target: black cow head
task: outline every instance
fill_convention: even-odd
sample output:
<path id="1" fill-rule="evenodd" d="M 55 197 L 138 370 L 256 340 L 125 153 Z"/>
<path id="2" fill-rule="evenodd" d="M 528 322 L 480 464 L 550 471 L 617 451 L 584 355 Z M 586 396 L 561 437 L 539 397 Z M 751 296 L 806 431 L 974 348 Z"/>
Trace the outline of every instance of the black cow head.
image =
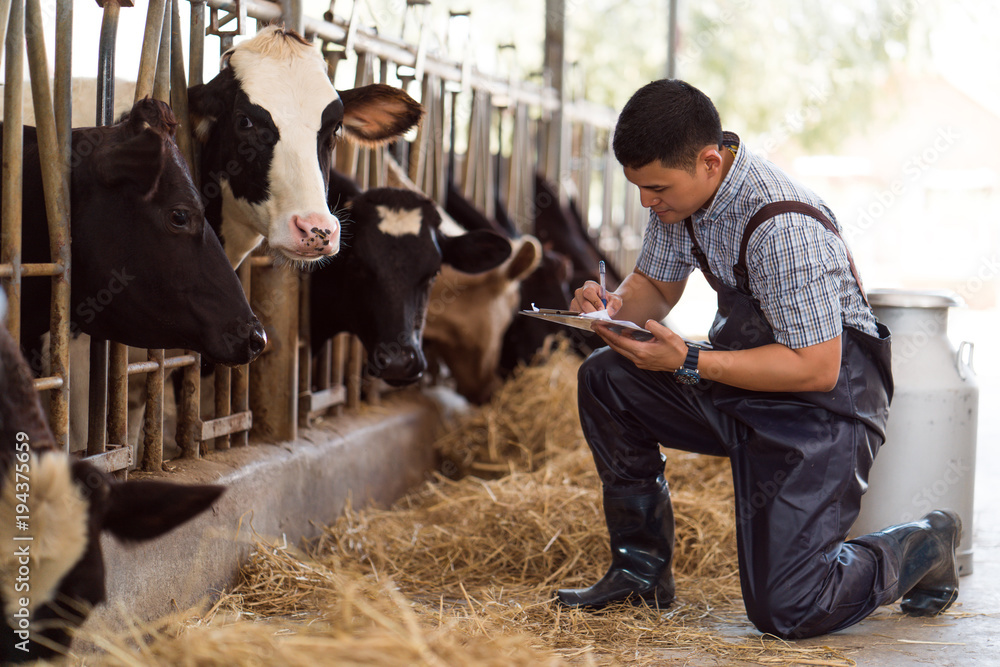
<path id="1" fill-rule="evenodd" d="M 215 234 L 205 223 L 203 206 L 185 163 L 172 137 L 176 124 L 168 105 L 148 99 L 137 102 L 125 120 L 113 126 L 73 130 L 72 138 L 71 219 L 72 243 L 71 313 L 74 325 L 92 336 L 138 347 L 195 349 L 215 363 L 236 364 L 251 361 L 264 349 L 264 331 L 252 310 Z M 25 253 L 35 253 L 34 261 L 47 261 L 48 242 L 34 129 L 25 128 Z M 37 337 L 48 328 L 47 284 L 45 296 L 29 290 L 42 290 L 42 280 L 25 286 L 25 332 Z"/>
<path id="2" fill-rule="evenodd" d="M 441 218 L 433 202 L 417 192 L 395 188 L 376 188 L 354 197 L 347 210 L 351 218 L 345 226 L 343 246 L 338 256 L 311 276 L 310 293 L 311 340 L 314 348 L 337 332 L 348 331 L 358 336 L 368 351 L 368 373 L 396 386 L 416 382 L 427 366 L 422 350 L 422 334 L 431 287 L 443 263 L 466 273 L 480 273 L 500 265 L 511 253 L 510 241 L 490 232 L 478 231 L 458 236 L 446 236 L 440 232 Z M 331 206 L 336 206 L 335 193 L 343 190 L 331 187 Z"/>
<path id="3" fill-rule="evenodd" d="M 293 32 L 271 26 L 224 54 L 222 72 L 208 83 L 190 88 L 189 101 L 194 133 L 203 144 L 201 172 L 203 194 L 208 204 L 209 220 L 223 239 L 228 257 L 235 268 L 265 237 L 276 257 L 303 267 L 338 252 L 341 221 L 327 207 L 326 185 L 335 137 L 341 129 L 346 137 L 370 145 L 381 144 L 404 133 L 421 119 L 422 108 L 402 90 L 379 83 L 337 93 L 328 77 L 326 63 L 317 49 Z"/>
<path id="4" fill-rule="evenodd" d="M 206 510 L 225 489 L 214 485 L 187 486 L 157 481 L 131 481 L 120 484 L 85 461 L 72 461 L 66 454 L 53 450 L 52 437 L 44 421 L 28 368 L 6 330 L 0 323 L 0 518 L 0 544 L 0 608 L 4 617 L 0 627 L 0 662 L 5 664 L 51 657 L 67 651 L 73 630 L 85 620 L 92 607 L 105 600 L 105 572 L 99 537 L 105 531 L 121 540 L 139 542 L 159 536 Z"/>

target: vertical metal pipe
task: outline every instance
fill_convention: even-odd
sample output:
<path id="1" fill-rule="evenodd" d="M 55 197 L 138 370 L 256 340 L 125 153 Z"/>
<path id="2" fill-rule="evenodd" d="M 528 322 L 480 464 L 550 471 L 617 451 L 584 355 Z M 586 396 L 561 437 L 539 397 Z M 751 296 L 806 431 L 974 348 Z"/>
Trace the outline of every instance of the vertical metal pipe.
<path id="1" fill-rule="evenodd" d="M 302 4 L 301 0 L 281 0 L 282 12 L 282 19 L 286 28 L 294 30 L 301 35 L 304 31 Z"/>
<path id="2" fill-rule="evenodd" d="M 668 0 L 667 52 L 666 71 L 666 78 L 671 79 L 676 78 L 676 55 L 677 33 L 677 22 L 678 4 L 677 0 Z"/>
<path id="3" fill-rule="evenodd" d="M 97 95 L 97 110 L 96 121 L 98 125 L 109 125 L 113 123 L 114 105 L 115 49 L 120 8 L 117 1 L 105 2 L 100 36 L 98 60 Z"/>
<path id="4" fill-rule="evenodd" d="M 135 95 L 135 100 L 142 99 L 153 94 L 157 55 L 158 54 L 166 4 L 166 0 L 150 0 L 148 7 Z"/>
<path id="5" fill-rule="evenodd" d="M 90 346 L 89 405 L 87 454 L 92 456 L 106 451 L 108 414 L 108 384 L 109 344 L 106 340 L 92 339 Z M 120 10 L 117 0 L 105 1 L 99 43 L 96 107 L 96 125 L 111 125 L 114 120 L 114 97 L 115 51 Z"/>
<path id="6" fill-rule="evenodd" d="M 170 104 L 171 60 L 171 51 L 172 11 L 170 5 L 166 5 L 163 12 L 155 72 L 153 88 L 153 98 Z"/>
<path id="7" fill-rule="evenodd" d="M 70 134 L 72 125 L 72 42 L 73 4 L 72 0 L 57 0 L 54 97 L 56 126 L 59 137 L 59 143 L 64 153 L 64 160 L 67 167 L 66 175 L 68 179 L 68 167 L 71 150 Z"/>
<path id="8" fill-rule="evenodd" d="M 164 382 L 164 351 L 160 349 L 148 350 L 147 355 L 148 360 L 157 362 L 158 366 L 156 370 L 146 374 L 146 394 L 144 424 L 143 453 L 141 465 L 142 470 L 149 472 L 161 470 L 163 461 L 163 404 Z"/>
<path id="9" fill-rule="evenodd" d="M 39 0 L 27 0 L 25 8 L 25 30 L 43 187 L 52 261 L 63 265 L 63 273 L 53 278 L 50 325 L 50 345 L 51 373 L 63 379 L 63 385 L 50 393 L 54 414 L 50 415 L 50 423 L 57 446 L 68 451 L 69 327 L 69 284 L 68 280 L 69 260 L 69 169 L 68 152 L 60 146 L 48 76 L 48 69 L 41 11 Z"/>
<path id="10" fill-rule="evenodd" d="M 253 434 L 269 441 L 294 440 L 297 436 L 298 313 L 297 315 L 299 279 L 295 273 L 286 270 L 263 267 L 253 275 L 251 307 L 267 328 L 269 347 L 250 367 L 251 379 L 250 404 L 253 414 Z"/>
<path id="11" fill-rule="evenodd" d="M 109 371 L 108 442 L 117 445 L 128 445 L 127 432 L 127 416 L 128 384 L 127 368 L 128 360 L 128 346 L 111 341 L 109 349 Z"/>
<path id="12" fill-rule="evenodd" d="M 7 29 L 8 21 L 10 14 L 11 4 L 11 0 L 0 0 L 0 44 L 4 44 Z"/>
<path id="13" fill-rule="evenodd" d="M 177 441 L 184 458 L 198 458 L 200 454 L 200 442 L 201 438 L 200 427 L 201 421 L 199 417 L 200 407 L 200 389 L 201 385 L 200 364 L 196 363 L 183 367 L 181 394 L 179 409 L 177 432 Z"/>
<path id="14" fill-rule="evenodd" d="M 188 80 L 191 87 L 203 83 L 205 24 L 205 0 L 191 0 L 190 31 L 190 40 L 189 55 L 190 59 Z"/>
<path id="15" fill-rule="evenodd" d="M 232 404 L 232 412 L 237 413 L 249 411 L 249 365 L 245 364 L 233 368 L 231 384 Z M 250 298 L 251 281 L 251 267 L 249 261 L 244 261 L 236 271 L 243 286 L 244 291 L 248 299 Z M 231 444 L 236 447 L 248 445 L 249 431 L 241 431 L 231 435 Z"/>
<path id="16" fill-rule="evenodd" d="M 185 74 L 179 10 L 179 0 L 171 0 L 171 36 L 170 40 L 171 50 L 170 60 L 171 64 L 170 99 L 171 106 L 180 123 L 176 132 L 176 139 L 178 146 L 185 158 L 192 173 L 195 183 L 199 182 L 195 171 L 196 161 L 195 149 L 192 137 L 187 99 L 187 85 Z"/>
<path id="17" fill-rule="evenodd" d="M 0 263 L 13 265 L 13 275 L 0 281 L 7 293 L 7 328 L 16 343 L 20 340 L 21 257 L 22 236 L 21 221 L 22 216 L 23 152 L 23 123 L 22 100 L 24 35 L 24 3 L 20 0 L 16 0 L 11 6 L 5 42 L 6 50 L 6 61 L 4 95 L 4 117 L 2 163 L 2 202 L 0 232 Z"/>
<path id="18" fill-rule="evenodd" d="M 216 365 L 214 372 L 214 403 L 215 411 L 214 416 L 216 419 L 231 415 L 231 368 L 226 366 Z M 214 438 L 214 450 L 224 450 L 230 448 L 230 437 L 227 433 Z"/>

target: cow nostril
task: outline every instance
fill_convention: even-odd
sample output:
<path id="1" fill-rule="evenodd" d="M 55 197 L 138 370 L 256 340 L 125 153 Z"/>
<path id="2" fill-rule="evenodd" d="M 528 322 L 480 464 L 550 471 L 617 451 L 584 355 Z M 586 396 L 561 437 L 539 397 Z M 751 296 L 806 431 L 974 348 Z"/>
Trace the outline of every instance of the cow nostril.
<path id="1" fill-rule="evenodd" d="M 266 333 L 262 325 L 258 321 L 250 332 L 248 343 L 250 351 L 254 357 L 258 356 L 264 349 L 267 343 L 267 338 Z"/>

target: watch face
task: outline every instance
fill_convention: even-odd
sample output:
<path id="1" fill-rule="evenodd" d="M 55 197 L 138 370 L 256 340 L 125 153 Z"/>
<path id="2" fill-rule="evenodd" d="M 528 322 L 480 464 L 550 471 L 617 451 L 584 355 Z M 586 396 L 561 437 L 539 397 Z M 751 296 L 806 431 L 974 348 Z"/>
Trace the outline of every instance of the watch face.
<path id="1" fill-rule="evenodd" d="M 698 371 L 688 369 L 683 367 L 674 372 L 675 379 L 678 383 L 692 385 L 698 383 L 700 379 L 700 375 Z"/>

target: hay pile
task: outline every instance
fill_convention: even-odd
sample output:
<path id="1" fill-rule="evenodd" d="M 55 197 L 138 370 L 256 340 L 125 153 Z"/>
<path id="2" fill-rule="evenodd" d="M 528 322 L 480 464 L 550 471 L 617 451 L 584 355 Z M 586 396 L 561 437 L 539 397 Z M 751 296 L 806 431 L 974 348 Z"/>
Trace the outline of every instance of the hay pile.
<path id="1" fill-rule="evenodd" d="M 442 475 L 387 510 L 351 508 L 303 553 L 286 545 L 259 544 L 235 589 L 195 620 L 170 619 L 122 637 L 96 639 L 108 652 L 106 663 L 132 665 L 304 665 L 324 662 L 342 665 L 553 665 L 560 664 L 641 665 L 716 658 L 720 663 L 853 665 L 853 661 L 828 647 L 801 647 L 757 637 L 743 613 L 736 568 L 732 487 L 727 460 L 669 452 L 667 465 L 677 525 L 675 564 L 678 598 L 668 611 L 623 605 L 597 613 L 564 609 L 553 603 L 556 587 L 589 585 L 604 573 L 609 557 L 597 475 L 579 430 L 575 404 L 576 357 L 559 347 L 545 364 L 527 368 L 510 381 L 489 406 L 470 415 L 440 440 L 441 450 L 456 471 L 478 473 L 455 480 Z"/>

